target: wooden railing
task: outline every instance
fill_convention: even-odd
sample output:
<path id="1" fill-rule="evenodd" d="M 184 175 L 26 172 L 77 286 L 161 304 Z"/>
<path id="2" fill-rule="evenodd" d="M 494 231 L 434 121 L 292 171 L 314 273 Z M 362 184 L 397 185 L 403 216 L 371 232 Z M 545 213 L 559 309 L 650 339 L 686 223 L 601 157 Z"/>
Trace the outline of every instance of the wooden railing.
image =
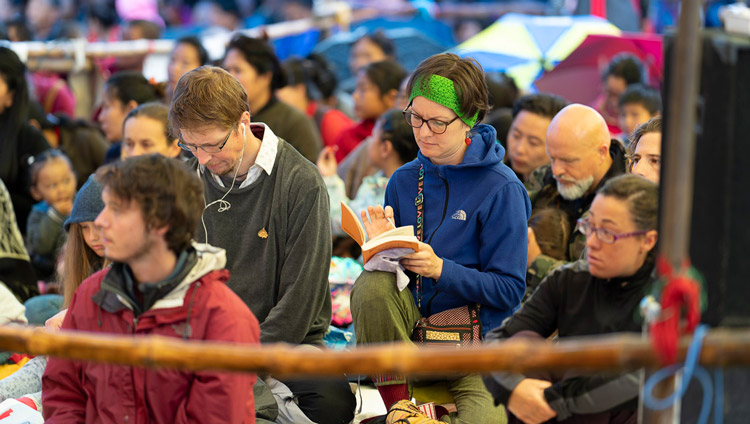
<path id="1" fill-rule="evenodd" d="M 649 341 L 636 335 L 613 335 L 564 340 L 555 343 L 543 341 L 515 339 L 499 343 L 489 343 L 478 349 L 417 348 L 412 345 L 386 345 L 357 348 L 347 352 L 310 349 L 280 344 L 276 345 L 250 346 L 227 343 L 186 341 L 160 336 L 137 337 L 71 332 L 49 332 L 42 328 L 0 327 L 0 350 L 81 360 L 114 363 L 133 366 L 173 368 L 188 370 L 203 370 L 207 369 L 267 373 L 280 376 L 323 376 L 390 373 L 404 375 L 446 375 L 479 372 L 485 373 L 500 370 L 522 372 L 546 370 L 615 371 L 661 367 Z M 750 329 L 726 330 L 712 330 L 704 339 L 699 362 L 704 366 L 750 366 Z M 680 358 L 684 357 L 690 338 L 684 338 L 681 345 Z"/>

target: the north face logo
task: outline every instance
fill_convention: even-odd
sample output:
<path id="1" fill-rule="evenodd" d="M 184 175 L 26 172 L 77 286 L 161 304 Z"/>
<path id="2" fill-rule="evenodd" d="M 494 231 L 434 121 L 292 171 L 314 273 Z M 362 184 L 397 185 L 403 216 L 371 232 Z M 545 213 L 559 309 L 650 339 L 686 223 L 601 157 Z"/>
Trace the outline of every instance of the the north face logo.
<path id="1" fill-rule="evenodd" d="M 466 212 L 463 210 L 457 210 L 451 217 L 452 219 L 457 220 L 465 221 L 466 219 Z"/>

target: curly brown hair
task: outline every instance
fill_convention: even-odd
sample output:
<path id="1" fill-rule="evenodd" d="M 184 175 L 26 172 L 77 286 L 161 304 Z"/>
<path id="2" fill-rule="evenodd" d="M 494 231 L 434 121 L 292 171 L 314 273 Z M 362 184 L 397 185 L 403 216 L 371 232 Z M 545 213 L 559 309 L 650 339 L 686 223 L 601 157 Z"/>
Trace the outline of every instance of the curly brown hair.
<path id="1" fill-rule="evenodd" d="M 125 202 L 136 201 L 149 228 L 168 227 L 164 237 L 170 250 L 176 253 L 180 253 L 189 247 L 201 216 L 203 200 L 203 186 L 197 175 L 178 159 L 168 158 L 155 154 L 134 157 L 102 167 L 96 172 L 96 179 L 115 196 Z"/>

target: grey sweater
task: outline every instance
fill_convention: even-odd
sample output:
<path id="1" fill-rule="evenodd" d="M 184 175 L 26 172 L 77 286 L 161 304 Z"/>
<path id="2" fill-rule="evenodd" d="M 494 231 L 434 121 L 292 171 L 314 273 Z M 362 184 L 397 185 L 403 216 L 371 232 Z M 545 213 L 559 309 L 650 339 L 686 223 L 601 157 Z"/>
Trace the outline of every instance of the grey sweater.
<path id="1" fill-rule="evenodd" d="M 288 143 L 279 138 L 278 150 L 271 176 L 263 172 L 258 180 L 246 187 L 233 189 L 225 198 L 231 205 L 230 209 L 218 213 L 218 204 L 213 205 L 203 212 L 208 238 L 200 225 L 195 237 L 198 242 L 205 242 L 225 249 L 227 253 L 227 268 L 232 273 L 228 285 L 248 306 L 260 322 L 262 343 L 284 342 L 292 344 L 321 344 L 331 320 L 331 298 L 328 280 L 332 246 L 329 219 L 329 203 L 326 187 L 316 167 L 304 158 Z M 221 187 L 206 170 L 201 176 L 204 183 L 206 205 L 222 197 L 228 188 Z M 188 162 L 196 170 L 199 165 L 195 158 Z"/>
<path id="2" fill-rule="evenodd" d="M 254 114 L 252 118 L 253 122 L 261 122 L 266 124 L 280 138 L 286 140 L 306 158 L 314 164 L 323 145 L 320 133 L 317 127 L 311 118 L 295 108 L 272 97 L 270 101 L 259 111 Z"/>

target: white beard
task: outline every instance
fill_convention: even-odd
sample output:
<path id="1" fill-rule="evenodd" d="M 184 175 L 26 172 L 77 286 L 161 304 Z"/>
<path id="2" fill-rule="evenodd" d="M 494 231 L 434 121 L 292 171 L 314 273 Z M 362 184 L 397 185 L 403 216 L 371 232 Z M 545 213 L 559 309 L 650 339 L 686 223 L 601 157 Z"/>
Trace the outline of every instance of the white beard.
<path id="1" fill-rule="evenodd" d="M 557 179 L 557 189 L 559 194 L 566 200 L 573 200 L 581 198 L 591 187 L 593 184 L 594 179 L 593 174 L 587 178 L 579 180 L 573 180 L 573 184 L 563 184 Z"/>

